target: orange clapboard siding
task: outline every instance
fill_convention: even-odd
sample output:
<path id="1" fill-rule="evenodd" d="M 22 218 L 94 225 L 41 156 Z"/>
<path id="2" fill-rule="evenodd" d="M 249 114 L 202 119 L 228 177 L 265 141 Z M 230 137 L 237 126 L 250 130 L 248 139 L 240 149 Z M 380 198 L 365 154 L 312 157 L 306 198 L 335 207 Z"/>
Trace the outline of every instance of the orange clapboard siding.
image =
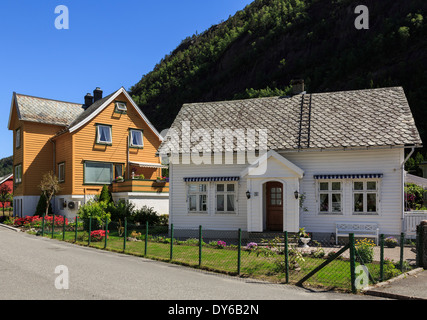
<path id="1" fill-rule="evenodd" d="M 160 159 L 155 156 L 156 151 L 160 144 L 158 137 L 149 127 L 132 106 L 124 94 L 120 94 L 115 101 L 127 101 L 127 112 L 123 114 L 115 113 L 115 103 L 113 102 L 97 115 L 96 117 L 72 134 L 73 138 L 73 175 L 74 179 L 73 194 L 83 194 L 89 186 L 84 185 L 84 161 L 99 161 L 122 164 L 124 165 L 124 174 L 127 178 L 127 172 L 128 150 L 127 145 L 129 128 L 143 129 L 144 149 L 129 149 L 129 161 L 142 162 L 160 163 Z M 96 144 L 96 124 L 104 124 L 112 126 L 112 145 L 102 145 Z M 159 170 L 153 170 L 152 177 L 157 175 Z M 152 171 L 144 171 L 148 173 Z"/>
<path id="2" fill-rule="evenodd" d="M 23 137 L 22 141 L 24 150 L 23 161 L 23 168 L 22 183 L 24 186 L 25 195 L 40 195 L 41 191 L 39 187 L 43 174 L 54 169 L 53 164 L 53 144 L 49 139 L 63 127 L 59 126 L 29 122 L 25 122 L 23 126 Z"/>
<path id="3" fill-rule="evenodd" d="M 19 121 L 16 110 L 15 102 L 13 102 L 13 105 L 11 119 L 11 128 L 13 131 L 13 171 L 14 169 L 15 171 L 15 166 L 19 164 L 23 165 L 23 143 L 22 145 L 23 136 L 22 131 L 23 133 L 23 122 Z M 23 195 L 24 190 L 23 183 L 17 184 L 14 183 L 14 195 L 19 196 L 19 195 Z M 17 148 L 16 147 L 15 142 L 16 144 L 16 131 L 19 127 L 20 128 L 21 134 L 21 147 Z"/>
<path id="4" fill-rule="evenodd" d="M 72 193 L 73 179 L 73 175 L 72 166 L 73 162 L 72 143 L 72 136 L 69 134 L 63 134 L 55 139 L 56 151 L 56 172 L 57 176 L 59 174 L 58 163 L 64 163 L 65 167 L 65 181 L 60 183 L 60 190 L 57 195 L 68 195 Z"/>

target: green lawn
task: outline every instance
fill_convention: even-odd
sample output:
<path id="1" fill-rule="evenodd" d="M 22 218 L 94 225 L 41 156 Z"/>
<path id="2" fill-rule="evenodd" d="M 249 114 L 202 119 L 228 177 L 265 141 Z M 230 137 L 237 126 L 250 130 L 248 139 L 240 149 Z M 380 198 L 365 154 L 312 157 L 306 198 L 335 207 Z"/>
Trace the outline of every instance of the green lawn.
<path id="1" fill-rule="evenodd" d="M 232 275 L 237 275 L 238 261 L 238 250 L 234 248 L 218 249 L 208 245 L 202 247 L 201 265 L 199 265 L 199 246 L 180 243 L 174 243 L 172 260 L 170 260 L 170 243 L 155 242 L 152 238 L 147 243 L 147 252 L 145 252 L 145 241 L 126 241 L 126 247 L 124 251 L 124 238 L 118 236 L 116 231 L 111 231 L 107 244 L 106 250 L 141 256 L 152 259 L 170 262 Z M 240 276 L 255 278 L 277 283 L 285 283 L 285 271 L 283 267 L 284 255 L 267 256 L 261 255 L 242 250 Z M 317 273 L 304 284 L 317 287 L 336 288 L 350 291 L 350 266 L 347 260 L 335 260 Z M 304 261 L 298 261 L 298 268 L 290 268 L 289 279 L 290 283 L 295 283 L 325 260 L 321 258 L 304 257 Z M 76 244 L 88 246 L 87 232 L 85 237 L 83 231 L 78 231 Z M 75 231 L 65 231 L 65 241 L 75 243 Z M 98 242 L 91 241 L 90 246 L 101 249 L 105 249 L 105 240 Z M 62 230 L 58 229 L 54 235 L 54 239 L 63 240 Z M 45 236 L 51 238 L 51 231 L 46 229 Z"/>

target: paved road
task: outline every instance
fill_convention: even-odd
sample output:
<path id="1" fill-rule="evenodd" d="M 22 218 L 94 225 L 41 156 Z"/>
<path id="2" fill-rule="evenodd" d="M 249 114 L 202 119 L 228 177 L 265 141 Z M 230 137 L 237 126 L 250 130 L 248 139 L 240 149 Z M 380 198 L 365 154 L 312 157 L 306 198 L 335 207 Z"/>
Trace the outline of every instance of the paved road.
<path id="1" fill-rule="evenodd" d="M 35 236 L 20 232 L 19 233 L 0 227 L 0 300 L 24 299 L 63 300 L 75 299 L 80 300 L 105 300 L 109 299 L 126 300 L 136 299 L 142 300 L 286 300 L 374 299 L 380 298 L 366 296 L 325 292 L 316 293 L 292 286 L 267 284 L 247 279 L 242 279 L 209 273 L 175 265 L 75 245 L 63 242 Z M 55 274 L 55 268 L 60 265 L 67 266 L 69 274 L 69 290 L 55 288 L 55 279 L 65 273 Z"/>

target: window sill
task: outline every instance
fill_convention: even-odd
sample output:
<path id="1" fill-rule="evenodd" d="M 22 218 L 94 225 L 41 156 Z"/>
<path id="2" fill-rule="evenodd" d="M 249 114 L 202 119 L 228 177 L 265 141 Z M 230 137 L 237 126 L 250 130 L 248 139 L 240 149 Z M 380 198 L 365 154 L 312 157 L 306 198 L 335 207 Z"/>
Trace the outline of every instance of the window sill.
<path id="1" fill-rule="evenodd" d="M 353 212 L 353 215 L 365 215 L 363 216 L 370 215 L 379 215 L 379 213 L 377 212 Z"/>
<path id="2" fill-rule="evenodd" d="M 343 212 L 318 212 L 318 215 L 330 216 L 343 215 Z"/>

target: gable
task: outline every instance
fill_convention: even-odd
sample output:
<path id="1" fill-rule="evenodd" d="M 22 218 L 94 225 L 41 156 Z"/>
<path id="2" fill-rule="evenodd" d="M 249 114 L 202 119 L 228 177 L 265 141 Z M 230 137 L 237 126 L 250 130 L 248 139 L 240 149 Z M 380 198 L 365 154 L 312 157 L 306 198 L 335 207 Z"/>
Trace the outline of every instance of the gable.
<path id="1" fill-rule="evenodd" d="M 111 109 L 114 109 L 114 103 L 117 101 L 125 101 L 127 104 L 127 110 L 126 114 L 132 115 L 132 117 L 138 117 L 143 120 L 148 129 L 154 133 L 161 142 L 162 138 L 158 132 L 154 127 L 149 121 L 124 88 L 123 87 L 106 97 L 96 102 L 92 105 L 84 112 L 74 121 L 70 125 L 68 129 L 70 133 L 71 133 L 79 129 L 95 119 L 99 119 L 98 116 L 101 112 L 102 114 L 107 107 L 110 110 L 106 112 L 111 114 Z"/>

